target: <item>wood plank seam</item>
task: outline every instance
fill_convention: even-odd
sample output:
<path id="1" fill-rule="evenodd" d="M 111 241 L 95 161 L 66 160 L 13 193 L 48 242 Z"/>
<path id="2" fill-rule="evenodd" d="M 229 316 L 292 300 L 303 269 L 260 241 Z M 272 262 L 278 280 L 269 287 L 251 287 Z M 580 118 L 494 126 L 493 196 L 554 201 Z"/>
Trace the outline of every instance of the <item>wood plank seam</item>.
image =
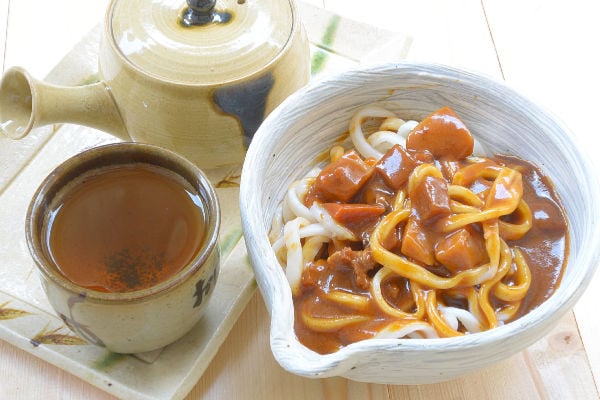
<path id="1" fill-rule="evenodd" d="M 7 4 L 6 5 L 6 22 L 5 20 L 4 42 L 2 58 L 2 72 L 4 72 L 6 64 L 6 44 L 8 41 L 8 36 L 10 16 L 10 4 L 11 0 L 8 0 Z"/>
<path id="2" fill-rule="evenodd" d="M 581 339 L 581 344 L 583 348 L 583 353 L 585 357 L 585 360 L 588 366 L 590 371 L 592 371 L 591 375 L 593 380 L 596 391 L 596 395 L 599 400 L 600 398 L 600 385 L 599 387 L 600 382 L 597 381 L 596 376 L 593 372 L 593 367 L 590 361 L 589 355 L 587 350 L 585 341 Z M 582 332 L 580 331 L 579 324 L 577 319 L 577 315 L 573 311 L 573 318 L 575 322 L 575 326 L 579 337 L 582 338 Z"/>
<path id="3" fill-rule="evenodd" d="M 489 33 L 491 42 L 494 49 L 494 52 L 496 55 L 497 62 L 499 67 L 501 76 L 502 76 L 502 80 L 505 80 L 505 77 L 502 65 L 495 41 L 494 39 L 494 35 L 491 27 L 489 21 L 486 11 L 485 2 L 485 0 L 480 0 L 482 10 L 486 24 L 488 28 Z"/>

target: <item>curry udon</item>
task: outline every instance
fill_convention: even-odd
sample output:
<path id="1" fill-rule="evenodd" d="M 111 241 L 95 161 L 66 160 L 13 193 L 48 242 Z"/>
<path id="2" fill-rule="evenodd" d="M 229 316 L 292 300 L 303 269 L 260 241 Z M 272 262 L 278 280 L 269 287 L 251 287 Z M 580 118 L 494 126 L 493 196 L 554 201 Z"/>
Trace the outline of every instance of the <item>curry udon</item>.
<path id="1" fill-rule="evenodd" d="M 549 297 L 559 284 L 568 254 L 568 232 L 566 215 L 550 180 L 534 164 L 513 156 L 484 156 L 467 127 L 449 107 L 443 107 L 419 122 L 403 120 L 388 110 L 372 106 L 359 110 L 350 121 L 349 132 L 353 148 L 334 146 L 329 153 L 329 162 L 291 185 L 274 220 L 270 235 L 273 247 L 286 273 L 293 295 L 295 311 L 295 331 L 302 344 L 320 353 L 329 353 L 351 343 L 370 338 L 426 338 L 451 337 L 485 331 L 519 318 Z"/>

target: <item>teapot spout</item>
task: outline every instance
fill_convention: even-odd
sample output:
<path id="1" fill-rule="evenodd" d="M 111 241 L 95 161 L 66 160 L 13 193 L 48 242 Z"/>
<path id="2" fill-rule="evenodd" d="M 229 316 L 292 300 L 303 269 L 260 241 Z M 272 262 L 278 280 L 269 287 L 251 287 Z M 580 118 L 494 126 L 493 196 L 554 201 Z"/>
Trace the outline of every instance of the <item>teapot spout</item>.
<path id="1" fill-rule="evenodd" d="M 6 72 L 0 84 L 0 134 L 13 139 L 20 139 L 30 133 L 34 128 L 57 123 L 73 123 L 87 126 L 107 132 L 124 140 L 130 140 L 119 111 L 113 99 L 109 88 L 102 82 L 81 86 L 71 87 L 61 86 L 45 83 L 35 79 L 26 71 L 19 67 L 13 67 Z"/>

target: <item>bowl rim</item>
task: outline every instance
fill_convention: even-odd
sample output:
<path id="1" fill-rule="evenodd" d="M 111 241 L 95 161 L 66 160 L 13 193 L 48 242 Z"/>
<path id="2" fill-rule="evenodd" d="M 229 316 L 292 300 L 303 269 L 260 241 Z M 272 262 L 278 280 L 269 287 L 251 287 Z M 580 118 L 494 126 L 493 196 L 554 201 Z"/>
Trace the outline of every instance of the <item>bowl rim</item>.
<path id="1" fill-rule="evenodd" d="M 481 73 L 434 63 L 412 62 L 400 62 L 356 67 L 343 72 L 316 79 L 289 97 L 269 115 L 258 129 L 248 150 L 242 171 L 240 190 L 240 205 L 243 230 L 251 263 L 256 275 L 258 285 L 271 316 L 270 335 L 271 350 L 282 367 L 291 372 L 308 377 L 342 375 L 352 368 L 353 358 L 360 359 L 361 355 L 376 352 L 408 352 L 412 351 L 429 352 L 452 351 L 477 348 L 518 336 L 527 330 L 537 330 L 538 334 L 521 343 L 514 353 L 530 345 L 551 329 L 559 318 L 572 308 L 587 287 L 600 261 L 600 224 L 592 222 L 592 243 L 586 247 L 577 260 L 586 272 L 577 276 L 575 290 L 568 292 L 559 287 L 551 297 L 522 317 L 510 323 L 485 332 L 453 338 L 427 339 L 371 339 L 350 344 L 334 353 L 321 355 L 305 347 L 296 339 L 293 327 L 293 313 L 279 313 L 283 309 L 291 309 L 291 294 L 284 273 L 270 247 L 267 235 L 268 227 L 264 227 L 259 214 L 251 210 L 262 210 L 260 195 L 263 187 L 256 185 L 271 155 L 264 148 L 273 128 L 283 119 L 288 119 L 289 111 L 317 96 L 326 96 L 323 87 L 331 84 L 346 85 L 349 78 L 359 75 L 376 77 L 388 74 L 417 74 L 450 83 L 457 79 L 464 83 L 467 78 L 483 79 L 489 86 L 486 91 L 499 90 L 517 97 L 535 112 L 536 116 L 550 122 L 565 134 L 565 139 L 577 153 L 580 164 L 590 171 L 595 171 L 589 155 L 585 148 L 560 119 L 504 82 Z M 596 197 L 600 196 L 599 179 L 593 172 L 586 176 L 590 184 L 588 188 Z M 593 215 L 593 221 L 600 221 L 600 208 L 586 210 Z M 290 360 L 291 352 L 305 361 L 304 366 Z M 284 125 L 289 126 L 293 122 L 287 121 Z M 262 279 L 268 275 L 270 279 Z"/>

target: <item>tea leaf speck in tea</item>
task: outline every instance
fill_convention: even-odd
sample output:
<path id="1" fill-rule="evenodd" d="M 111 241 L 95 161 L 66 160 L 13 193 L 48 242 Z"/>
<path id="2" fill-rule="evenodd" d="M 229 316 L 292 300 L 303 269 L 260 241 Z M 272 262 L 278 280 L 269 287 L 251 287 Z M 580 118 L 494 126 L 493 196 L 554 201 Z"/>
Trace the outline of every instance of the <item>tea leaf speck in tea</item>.
<path id="1" fill-rule="evenodd" d="M 47 246 L 58 271 L 73 283 L 86 288 L 106 292 L 127 292 L 145 289 L 165 281 L 179 272 L 194 258 L 201 246 L 204 234 L 204 211 L 201 199 L 188 183 L 178 176 L 159 167 L 139 163 L 104 168 L 88 172 L 69 184 L 56 196 L 45 229 Z"/>

